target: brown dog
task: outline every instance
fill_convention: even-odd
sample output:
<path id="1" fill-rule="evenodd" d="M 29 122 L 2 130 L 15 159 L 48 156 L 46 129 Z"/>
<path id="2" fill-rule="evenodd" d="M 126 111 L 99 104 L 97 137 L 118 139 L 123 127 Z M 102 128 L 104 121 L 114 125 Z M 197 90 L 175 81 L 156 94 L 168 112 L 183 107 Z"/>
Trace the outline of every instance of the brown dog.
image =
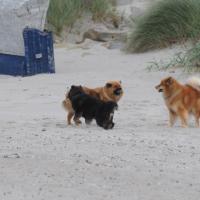
<path id="1" fill-rule="evenodd" d="M 163 97 L 166 105 L 169 111 L 169 124 L 171 128 L 173 126 L 175 122 L 177 117 L 180 117 L 182 125 L 182 127 L 188 127 L 188 122 L 187 124 L 189 114 L 193 114 L 195 116 L 196 122 L 196 126 L 199 127 L 200 109 L 200 80 L 196 78 L 191 79 L 184 85 L 180 83 L 173 78 L 172 77 L 168 77 L 164 79 L 162 79 L 160 84 L 156 86 L 156 88 L 159 92 L 163 92 Z"/>
<path id="2" fill-rule="evenodd" d="M 106 83 L 104 87 L 93 88 L 83 87 L 82 88 L 85 93 L 106 102 L 108 101 L 112 101 L 117 102 L 120 100 L 123 95 L 123 91 L 121 83 L 121 81 L 110 81 Z M 74 111 L 70 100 L 68 97 L 68 93 L 67 92 L 65 100 L 62 102 L 63 106 L 66 110 L 68 113 L 67 120 L 69 126 L 71 124 L 71 120 L 74 115 Z M 81 123 L 80 120 L 78 123 Z M 76 123 L 77 124 L 77 120 Z"/>

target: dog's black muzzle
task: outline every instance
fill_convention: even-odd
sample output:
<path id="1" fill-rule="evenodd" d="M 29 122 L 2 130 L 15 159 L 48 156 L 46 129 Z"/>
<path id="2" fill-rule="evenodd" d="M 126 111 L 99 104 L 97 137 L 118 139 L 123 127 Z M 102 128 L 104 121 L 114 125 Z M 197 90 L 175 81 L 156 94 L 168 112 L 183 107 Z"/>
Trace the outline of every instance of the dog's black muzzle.
<path id="1" fill-rule="evenodd" d="M 163 88 L 161 88 L 161 85 L 158 85 L 154 88 L 159 92 L 163 92 Z"/>
<path id="2" fill-rule="evenodd" d="M 104 124 L 103 123 L 103 128 L 107 130 L 110 129 L 112 129 L 113 128 L 115 124 L 112 122 Z"/>
<path id="3" fill-rule="evenodd" d="M 114 94 L 118 96 L 121 95 L 122 91 L 122 88 L 119 88 L 115 90 L 114 93 Z"/>
<path id="4" fill-rule="evenodd" d="M 113 122 L 108 124 L 107 123 L 106 127 L 104 127 L 106 130 L 111 129 L 114 127 L 114 123 Z"/>

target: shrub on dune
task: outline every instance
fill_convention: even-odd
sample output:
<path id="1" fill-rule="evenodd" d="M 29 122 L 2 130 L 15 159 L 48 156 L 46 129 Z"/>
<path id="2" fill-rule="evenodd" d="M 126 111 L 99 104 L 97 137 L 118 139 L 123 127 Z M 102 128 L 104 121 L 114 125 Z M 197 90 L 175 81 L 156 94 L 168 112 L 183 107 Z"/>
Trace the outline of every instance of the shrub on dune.
<path id="1" fill-rule="evenodd" d="M 90 8 L 88 9 L 92 12 L 93 16 L 93 19 L 96 20 L 106 17 L 106 16 L 111 9 L 111 1 L 105 0 L 92 0 L 88 8 Z"/>
<path id="2" fill-rule="evenodd" d="M 95 20 L 100 20 L 100 19 L 108 16 L 108 18 L 111 11 L 112 13 L 111 9 L 114 4 L 115 0 L 50 0 L 50 3 L 47 15 L 47 20 L 48 24 L 55 33 L 59 34 L 65 26 L 72 26 L 75 21 L 79 18 L 80 18 L 84 11 L 85 12 L 90 12 Z"/>
<path id="3" fill-rule="evenodd" d="M 182 67 L 184 71 L 189 72 L 200 72 L 200 42 L 195 43 L 197 44 L 192 45 L 192 47 L 187 49 L 184 49 L 184 51 L 179 52 L 174 55 L 171 59 L 167 60 L 153 61 L 148 64 L 150 64 L 147 69 L 150 70 L 166 70 L 170 68 L 173 68 Z"/>
<path id="4" fill-rule="evenodd" d="M 186 41 L 188 38 L 192 38 L 197 39 L 200 35 L 200 0 L 163 0 L 156 3 L 153 7 L 149 8 L 144 16 L 138 18 L 135 23 L 133 29 L 128 38 L 127 50 L 131 52 L 142 52 L 158 48 L 163 48 L 168 46 L 173 43 L 182 42 Z"/>
<path id="5" fill-rule="evenodd" d="M 75 21 L 80 15 L 82 11 L 83 7 L 82 2 L 81 0 L 50 0 L 50 3 L 47 15 L 47 20 L 51 27 L 53 27 L 53 28 L 56 33 L 60 33 L 62 30 L 64 26 L 68 26 L 72 25 Z"/>

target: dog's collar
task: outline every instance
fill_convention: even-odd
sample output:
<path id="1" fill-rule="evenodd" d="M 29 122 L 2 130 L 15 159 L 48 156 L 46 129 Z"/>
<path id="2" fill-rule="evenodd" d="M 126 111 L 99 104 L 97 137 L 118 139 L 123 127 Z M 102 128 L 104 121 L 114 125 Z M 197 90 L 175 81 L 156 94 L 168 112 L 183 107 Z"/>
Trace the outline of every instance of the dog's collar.
<path id="1" fill-rule="evenodd" d="M 181 91 L 181 89 L 178 90 L 178 91 L 173 94 L 163 98 L 166 99 L 164 100 L 169 101 L 179 94 Z"/>

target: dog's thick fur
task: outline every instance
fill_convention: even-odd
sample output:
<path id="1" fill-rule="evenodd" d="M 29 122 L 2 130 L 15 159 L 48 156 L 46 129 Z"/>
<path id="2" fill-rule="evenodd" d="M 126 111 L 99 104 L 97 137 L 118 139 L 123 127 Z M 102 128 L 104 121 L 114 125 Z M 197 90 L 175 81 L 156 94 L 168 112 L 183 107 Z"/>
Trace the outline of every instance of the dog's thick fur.
<path id="1" fill-rule="evenodd" d="M 81 87 L 84 93 L 85 93 L 96 98 L 101 100 L 105 102 L 109 101 L 113 101 L 117 103 L 120 100 L 123 95 L 123 89 L 121 83 L 121 81 L 110 81 L 106 83 L 104 87 L 100 87 L 92 89 L 92 88 L 85 87 Z M 71 120 L 74 115 L 74 110 L 73 110 L 71 102 L 68 96 L 70 91 L 66 94 L 66 97 L 64 101 L 63 102 L 63 106 L 66 110 L 68 113 L 67 119 L 67 123 L 70 125 L 71 124 Z"/>
<path id="2" fill-rule="evenodd" d="M 113 120 L 114 110 L 116 110 L 118 106 L 117 107 L 117 103 L 111 101 L 105 102 L 98 99 L 89 95 L 84 93 L 82 87 L 80 86 L 72 86 L 68 94 L 68 97 L 71 101 L 74 112 L 75 113 L 74 120 L 77 125 L 80 123 L 80 118 L 83 117 L 85 118 L 85 123 L 90 124 L 93 119 L 95 119 L 97 124 L 105 129 L 112 129 L 114 126 Z"/>
<path id="3" fill-rule="evenodd" d="M 182 127 L 187 127 L 188 125 L 188 118 L 189 114 L 190 114 L 194 115 L 196 122 L 196 126 L 199 127 L 200 109 L 200 80 L 196 78 L 191 79 L 184 85 L 178 82 L 178 81 L 171 77 L 168 77 L 162 80 L 161 80 L 160 84 L 156 86 L 156 88 L 159 92 L 163 92 L 163 97 L 166 105 L 169 111 L 169 124 L 172 128 L 178 116 L 181 119 Z"/>

